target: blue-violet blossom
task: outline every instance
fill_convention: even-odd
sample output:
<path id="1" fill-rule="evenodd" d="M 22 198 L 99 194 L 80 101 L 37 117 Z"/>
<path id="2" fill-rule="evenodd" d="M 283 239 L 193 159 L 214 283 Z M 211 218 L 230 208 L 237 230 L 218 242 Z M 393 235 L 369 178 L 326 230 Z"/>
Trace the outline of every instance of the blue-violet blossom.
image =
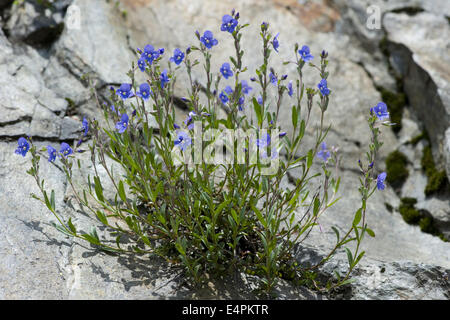
<path id="1" fill-rule="evenodd" d="M 167 71 L 165 68 L 163 72 L 162 72 L 160 76 L 161 88 L 164 89 L 165 84 L 169 82 L 170 80 L 167 75 Z"/>
<path id="2" fill-rule="evenodd" d="M 49 162 L 53 162 L 56 159 L 57 151 L 56 149 L 49 145 L 47 146 L 48 158 L 49 156 L 48 160 Z"/>
<path id="3" fill-rule="evenodd" d="M 324 142 L 322 142 L 321 146 L 321 150 L 318 151 L 317 156 L 323 160 L 324 162 L 328 162 L 327 161 L 330 156 L 330 151 L 326 149 L 326 143 Z"/>
<path id="4" fill-rule="evenodd" d="M 310 48 L 308 46 L 304 45 L 298 52 L 300 54 L 300 58 L 305 62 L 307 62 L 313 59 L 313 57 L 310 53 Z"/>
<path id="5" fill-rule="evenodd" d="M 150 86 L 148 83 L 142 83 L 139 88 L 139 91 L 135 94 L 139 97 L 140 97 L 145 100 L 148 100 L 150 96 L 152 93 Z"/>
<path id="6" fill-rule="evenodd" d="M 326 79 L 323 79 L 319 82 L 318 87 L 318 88 L 321 94 L 325 96 L 326 96 L 330 94 L 330 91 L 327 86 L 327 82 Z"/>
<path id="7" fill-rule="evenodd" d="M 231 16 L 227 14 L 222 17 L 222 20 L 221 31 L 226 31 L 230 33 L 232 33 L 235 29 L 238 23 L 238 21 Z"/>
<path id="8" fill-rule="evenodd" d="M 180 130 L 178 131 L 177 132 L 177 138 L 174 142 L 174 145 L 177 146 L 183 151 L 190 145 L 192 144 L 192 140 L 188 133 Z"/>
<path id="9" fill-rule="evenodd" d="M 88 132 L 89 128 L 89 123 L 87 119 L 85 118 L 83 118 L 82 124 L 82 128 L 84 131 L 84 136 L 86 136 Z"/>
<path id="10" fill-rule="evenodd" d="M 125 83 L 123 83 L 116 92 L 117 95 L 124 100 L 125 100 L 133 96 L 135 95 L 131 92 L 132 88 L 131 84 Z"/>
<path id="11" fill-rule="evenodd" d="M 229 63 L 223 63 L 223 64 L 220 69 L 221 74 L 223 75 L 225 79 L 227 79 L 232 76 L 233 76 L 233 71 L 232 71 Z"/>
<path id="12" fill-rule="evenodd" d="M 117 129 L 119 133 L 123 133 L 127 128 L 128 126 L 128 122 L 129 118 L 127 114 L 125 112 L 121 117 L 120 121 L 118 121 L 116 125 L 116 129 Z"/>
<path id="13" fill-rule="evenodd" d="M 15 151 L 16 154 L 21 154 L 24 158 L 26 154 L 30 148 L 30 146 L 26 138 L 20 137 L 18 140 L 18 147 Z"/>
<path id="14" fill-rule="evenodd" d="M 389 113 L 387 110 L 387 105 L 383 102 L 379 102 L 375 107 L 371 108 L 371 111 L 376 114 L 376 115 L 379 120 L 383 120 L 387 118 L 389 118 Z"/>
<path id="15" fill-rule="evenodd" d="M 72 148 L 66 143 L 64 142 L 62 143 L 61 144 L 61 148 L 59 152 L 63 157 L 67 158 L 67 156 L 73 153 L 73 152 Z"/>
<path id="16" fill-rule="evenodd" d="M 384 182 L 386 178 L 386 172 L 383 172 L 379 174 L 377 178 L 377 186 L 378 190 L 384 190 L 385 188 Z"/>
<path id="17" fill-rule="evenodd" d="M 207 30 L 206 30 L 203 35 L 204 36 L 200 37 L 200 41 L 205 45 L 205 47 L 209 49 L 218 44 L 218 41 L 213 37 L 213 33 L 211 31 Z"/>
<path id="18" fill-rule="evenodd" d="M 279 33 L 277 33 L 272 42 L 273 47 L 276 52 L 278 52 L 278 49 L 280 45 L 278 39 Z"/>
<path id="19" fill-rule="evenodd" d="M 178 48 L 177 47 L 174 51 L 174 53 L 173 57 L 170 58 L 170 61 L 176 63 L 174 64 L 179 65 L 183 60 L 185 56 L 184 52 L 182 51 Z"/>

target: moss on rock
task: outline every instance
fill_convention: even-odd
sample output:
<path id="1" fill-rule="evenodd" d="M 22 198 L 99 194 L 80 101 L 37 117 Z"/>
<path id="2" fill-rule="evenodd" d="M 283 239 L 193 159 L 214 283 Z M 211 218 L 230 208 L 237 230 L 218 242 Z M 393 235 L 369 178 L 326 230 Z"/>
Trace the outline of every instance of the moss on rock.
<path id="1" fill-rule="evenodd" d="M 438 229 L 435 225 L 434 219 L 428 211 L 424 210 L 417 210 L 415 207 L 417 200 L 414 198 L 405 197 L 400 199 L 401 202 L 398 210 L 406 223 L 414 225 L 419 225 L 422 232 L 428 233 L 438 237 L 442 240 L 447 242 L 448 240 Z"/>
<path id="2" fill-rule="evenodd" d="M 436 168 L 432 153 L 431 146 L 426 146 L 423 151 L 423 155 L 421 161 L 422 168 L 427 176 L 428 180 L 427 184 L 424 191 L 427 196 L 437 193 L 442 190 L 446 189 L 448 185 L 448 179 L 445 170 L 438 171 Z"/>
<path id="3" fill-rule="evenodd" d="M 386 180 L 388 183 L 394 187 L 400 187 L 405 181 L 409 174 L 407 167 L 406 168 L 407 162 L 407 158 L 404 154 L 399 151 L 394 151 L 390 153 L 386 159 L 386 171 L 387 175 Z"/>
<path id="4" fill-rule="evenodd" d="M 402 198 L 401 201 L 399 208 L 399 211 L 403 218 L 406 223 L 411 224 L 415 224 L 419 223 L 419 222 L 422 217 L 419 211 L 415 209 L 415 205 L 417 202 L 417 200 L 413 198 Z"/>

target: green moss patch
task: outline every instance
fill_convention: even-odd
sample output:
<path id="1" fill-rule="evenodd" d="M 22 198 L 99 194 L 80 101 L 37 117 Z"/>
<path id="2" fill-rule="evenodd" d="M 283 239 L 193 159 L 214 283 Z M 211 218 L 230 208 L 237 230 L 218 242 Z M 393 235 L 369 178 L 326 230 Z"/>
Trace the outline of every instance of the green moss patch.
<path id="1" fill-rule="evenodd" d="M 401 198 L 401 203 L 399 207 L 399 211 L 405 221 L 409 224 L 418 224 L 421 218 L 421 215 L 419 211 L 415 209 L 415 205 L 417 202 L 417 200 L 413 198 Z"/>
<path id="2" fill-rule="evenodd" d="M 408 224 L 417 225 L 419 226 L 422 232 L 428 233 L 438 237 L 444 241 L 449 241 L 444 236 L 437 228 L 435 224 L 434 220 L 430 213 L 425 210 L 417 210 L 415 207 L 417 200 L 414 198 L 405 197 L 400 199 L 401 202 L 399 207 L 399 211 L 403 218 Z"/>
<path id="3" fill-rule="evenodd" d="M 427 196 L 434 194 L 446 189 L 449 185 L 447 176 L 445 170 L 440 171 L 436 169 L 435 163 L 433 157 L 431 148 L 432 147 L 428 146 L 423 149 L 423 155 L 421 161 L 422 168 L 427 176 L 428 180 L 427 184 L 424 191 Z"/>
<path id="4" fill-rule="evenodd" d="M 386 180 L 389 184 L 395 188 L 401 186 L 407 178 L 409 174 L 407 167 L 407 159 L 405 155 L 399 151 L 395 151 L 390 153 L 386 159 L 386 171 L 387 175 Z"/>

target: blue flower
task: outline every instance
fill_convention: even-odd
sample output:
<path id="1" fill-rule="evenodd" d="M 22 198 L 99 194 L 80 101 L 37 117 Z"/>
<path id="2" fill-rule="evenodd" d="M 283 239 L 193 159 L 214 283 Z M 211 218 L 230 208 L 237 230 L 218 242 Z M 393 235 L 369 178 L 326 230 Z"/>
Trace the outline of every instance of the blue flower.
<path id="1" fill-rule="evenodd" d="M 127 114 L 125 112 L 121 117 L 120 121 L 116 123 L 116 129 L 117 129 L 119 133 L 123 133 L 127 128 L 128 126 L 128 122 L 129 118 Z"/>
<path id="2" fill-rule="evenodd" d="M 163 89 L 166 83 L 168 83 L 170 80 L 167 75 L 167 71 L 165 68 L 164 70 L 161 74 L 160 76 L 161 88 Z"/>
<path id="3" fill-rule="evenodd" d="M 323 160 L 324 162 L 328 162 L 327 161 L 330 156 L 330 151 L 326 149 L 326 143 L 324 142 L 322 142 L 321 146 L 321 150 L 318 151 L 317 156 Z"/>
<path id="4" fill-rule="evenodd" d="M 224 92 L 226 91 L 222 91 L 219 95 L 219 97 L 223 104 L 226 104 L 229 100 L 229 99 L 226 93 Z"/>
<path id="5" fill-rule="evenodd" d="M 192 140 L 188 133 L 180 130 L 178 131 L 177 132 L 177 138 L 174 142 L 174 145 L 177 146 L 183 151 L 190 145 L 192 144 Z"/>
<path id="6" fill-rule="evenodd" d="M 326 79 L 322 79 L 319 83 L 318 86 L 319 90 L 322 95 L 326 96 L 330 94 L 330 91 L 327 86 L 327 82 Z"/>
<path id="7" fill-rule="evenodd" d="M 279 135 L 280 138 L 285 136 L 288 134 L 285 132 L 281 132 Z"/>
<path id="8" fill-rule="evenodd" d="M 241 89 L 244 94 L 248 94 L 252 89 L 252 87 L 251 87 L 246 83 L 248 82 L 244 80 L 242 81 L 241 82 Z"/>
<path id="9" fill-rule="evenodd" d="M 174 129 L 180 129 L 180 126 L 175 123 L 174 124 Z"/>
<path id="10" fill-rule="evenodd" d="M 214 40 L 213 34 L 211 31 L 207 30 L 203 33 L 205 34 L 201 37 L 200 36 L 200 40 L 205 46 L 205 47 L 209 49 L 218 44 L 218 42 L 215 38 Z"/>
<path id="11" fill-rule="evenodd" d="M 293 93 L 293 91 L 292 80 L 291 80 L 288 85 L 288 95 L 292 97 Z"/>
<path id="12" fill-rule="evenodd" d="M 313 59 L 314 58 L 310 53 L 310 48 L 308 46 L 304 45 L 298 52 L 300 54 L 300 58 L 305 62 L 307 62 Z"/>
<path id="13" fill-rule="evenodd" d="M 178 48 L 177 47 L 174 51 L 174 53 L 173 57 L 170 58 L 170 61 L 176 63 L 174 64 L 179 65 L 183 60 L 185 56 L 184 52 L 182 51 Z"/>
<path id="14" fill-rule="evenodd" d="M 154 54 L 155 50 L 153 46 L 151 45 L 146 45 L 144 49 L 144 51 L 141 56 L 141 58 L 145 58 L 149 63 L 149 64 L 153 64 L 152 63 L 154 59 Z"/>
<path id="15" fill-rule="evenodd" d="M 262 96 L 260 96 L 257 98 L 257 102 L 261 105 L 263 104 L 263 101 Z"/>
<path id="16" fill-rule="evenodd" d="M 131 84 L 125 83 L 123 84 L 122 84 L 116 92 L 117 95 L 124 100 L 125 100 L 135 95 L 131 92 L 132 88 Z"/>
<path id="17" fill-rule="evenodd" d="M 232 76 L 233 76 L 233 72 L 230 67 L 230 64 L 228 63 L 224 63 L 220 69 L 221 74 L 227 79 Z"/>
<path id="18" fill-rule="evenodd" d="M 89 128 L 89 123 L 87 119 L 85 118 L 83 118 L 82 125 L 82 127 L 84 131 L 84 136 L 86 136 L 88 132 Z"/>
<path id="19" fill-rule="evenodd" d="M 274 38 L 272 42 L 273 47 L 276 52 L 278 52 L 278 49 L 280 45 L 279 44 L 278 38 L 279 34 L 278 32 L 277 34 Z"/>
<path id="20" fill-rule="evenodd" d="M 186 126 L 187 126 L 189 130 L 193 129 L 194 124 L 193 123 L 193 117 L 197 115 L 194 111 L 190 111 L 192 112 L 189 112 L 188 116 L 184 122 Z"/>
<path id="21" fill-rule="evenodd" d="M 49 162 L 53 162 L 56 159 L 57 151 L 56 149 L 49 145 L 47 146 L 48 158 L 49 156 L 48 160 Z"/>
<path id="22" fill-rule="evenodd" d="M 137 61 L 139 69 L 143 72 L 146 70 L 146 60 L 145 58 L 141 56 L 141 57 L 142 58 L 138 59 L 138 63 Z"/>
<path id="23" fill-rule="evenodd" d="M 386 178 L 386 172 L 383 172 L 379 174 L 377 178 L 377 186 L 378 190 L 384 190 L 385 188 L 384 182 Z"/>
<path id="24" fill-rule="evenodd" d="M 25 138 L 22 137 L 18 139 L 18 147 L 15 151 L 16 154 L 21 154 L 24 158 L 26 154 L 30 148 L 30 146 L 28 142 Z"/>
<path id="25" fill-rule="evenodd" d="M 267 133 L 265 137 L 260 139 L 258 139 L 256 140 L 256 144 L 259 148 L 263 148 L 268 146 L 270 144 L 271 140 L 271 138 L 269 134 Z"/>
<path id="26" fill-rule="evenodd" d="M 152 93 L 151 89 L 148 83 L 142 83 L 139 88 L 139 92 L 136 93 L 137 96 L 140 97 L 145 100 L 148 100 L 150 96 Z"/>
<path id="27" fill-rule="evenodd" d="M 66 143 L 64 142 L 62 143 L 61 144 L 61 148 L 59 152 L 63 157 L 67 158 L 67 156 L 73 153 L 73 152 L 72 148 Z"/>
<path id="28" fill-rule="evenodd" d="M 222 19 L 221 31 L 227 31 L 230 33 L 232 33 L 235 29 L 238 23 L 238 21 L 231 16 L 227 14 L 228 15 L 224 15 Z"/>
<path id="29" fill-rule="evenodd" d="M 371 111 L 376 115 L 379 120 L 383 120 L 387 118 L 389 118 L 389 113 L 387 110 L 387 105 L 383 102 L 379 102 L 375 107 L 371 108 Z"/>
<path id="30" fill-rule="evenodd" d="M 269 75 L 270 79 L 270 82 L 274 85 L 276 86 L 277 84 L 277 78 L 271 71 Z"/>
<path id="31" fill-rule="evenodd" d="M 273 160 L 277 158 L 278 158 L 279 153 L 278 152 L 276 148 L 274 146 L 271 150 L 271 159 Z M 266 150 L 264 150 L 263 152 L 262 150 L 261 157 L 265 159 L 266 158 L 268 158 L 268 155 Z"/>
<path id="32" fill-rule="evenodd" d="M 233 92 L 232 88 L 230 86 L 226 86 L 224 90 L 225 90 L 225 92 L 229 95 L 231 95 Z"/>
<path id="33" fill-rule="evenodd" d="M 243 107 L 245 100 L 245 96 L 241 96 L 238 101 L 238 109 L 239 111 L 243 111 Z"/>

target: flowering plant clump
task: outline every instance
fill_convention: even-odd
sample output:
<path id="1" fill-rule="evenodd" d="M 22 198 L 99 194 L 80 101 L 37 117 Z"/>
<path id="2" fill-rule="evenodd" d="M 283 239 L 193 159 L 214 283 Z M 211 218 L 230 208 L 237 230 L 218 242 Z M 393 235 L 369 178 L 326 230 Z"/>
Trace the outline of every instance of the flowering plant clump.
<path id="1" fill-rule="evenodd" d="M 231 15 L 225 15 L 217 31 L 228 32 L 234 43 L 235 54 L 216 71 L 211 68 L 212 53 L 220 44 L 212 31 L 195 32 L 199 43 L 184 50 L 174 49 L 173 56 L 165 58 L 163 49 L 155 49 L 151 44 L 137 50 L 136 61 L 128 74 L 130 81 L 110 90 L 110 99 L 102 104 L 95 94 L 98 105 L 103 111 L 107 124 L 102 127 L 98 120 L 82 120 L 82 136 L 91 135 L 90 149 L 94 175 L 88 175 L 85 185 L 75 185 L 73 178 L 74 162 L 81 168 L 78 152 L 82 139 L 72 148 L 65 142 L 58 149 L 51 145 L 38 151 L 31 138 L 20 138 L 16 152 L 24 157 L 29 150 L 32 156 L 32 167 L 27 172 L 34 177 L 43 196 L 32 195 L 43 202 L 58 220 L 57 228 L 67 235 L 86 240 L 104 250 L 120 253 L 155 254 L 183 267 L 194 282 L 201 282 L 206 274 L 222 276 L 238 270 L 257 275 L 267 290 L 273 288 L 279 278 L 305 280 L 349 242 L 355 242 L 354 250 L 346 249 L 349 265 L 348 272 L 327 282 L 328 289 L 347 283 L 351 272 L 365 254 L 359 250 L 364 234 L 375 235 L 366 222 L 366 203 L 377 188 L 383 190 L 386 173 L 376 174 L 373 166 L 379 147 L 380 124 L 389 125 L 387 109 L 380 103 L 368 111 L 368 123 L 373 137 L 367 153 L 368 165 L 359 164 L 362 174 L 360 190 L 361 203 L 355 213 L 353 221 L 343 236 L 335 227 L 336 244 L 326 257 L 316 265 L 302 268 L 295 260 L 294 247 L 303 242 L 318 224 L 319 217 L 335 203 L 340 181 L 338 174 L 339 156 L 335 147 L 328 148 L 325 141 L 329 128 L 324 128 L 324 118 L 332 93 L 327 84 L 328 52 L 322 51 L 317 66 L 308 46 L 294 46 L 295 60 L 286 62 L 294 65 L 298 78 L 287 82 L 287 76 L 268 66 L 272 52 L 284 47 L 280 42 L 278 33 L 273 37 L 266 22 L 261 23 L 262 54 L 261 65 L 250 75 L 243 63 L 244 52 L 241 48 L 242 31 L 249 25 L 239 23 L 239 14 L 233 11 Z M 110 232 L 99 236 L 95 227 L 88 233 L 78 228 L 72 220 L 61 215 L 56 208 L 54 190 L 48 192 L 39 173 L 39 163 L 42 156 L 63 169 L 77 201 L 84 211 L 96 217 Z M 316 101 L 320 112 L 320 120 L 313 145 L 308 147 L 302 143 Z M 189 80 L 187 98 L 177 99 L 173 93 L 178 72 L 186 72 Z M 305 88 L 303 74 L 306 64 L 318 70 L 321 79 L 316 88 Z M 293 129 L 287 134 L 286 123 L 279 123 L 279 113 L 283 98 L 292 104 L 291 119 Z M 202 63 L 193 57 L 195 52 L 203 61 L 206 81 L 203 86 L 192 78 L 192 69 Z M 290 189 L 282 187 L 282 179 L 295 167 L 301 174 Z M 186 119 L 175 119 L 175 105 L 182 103 L 190 110 Z M 114 197 L 104 196 L 105 179 L 112 181 Z M 124 174 L 118 176 L 106 162 L 108 158 L 120 166 Z M 320 179 L 322 187 L 310 191 L 310 181 Z M 320 172 L 312 173 L 313 162 L 320 164 Z M 146 82 L 138 83 L 136 74 L 146 76 Z M 106 173 L 100 176 L 99 166 Z"/>

